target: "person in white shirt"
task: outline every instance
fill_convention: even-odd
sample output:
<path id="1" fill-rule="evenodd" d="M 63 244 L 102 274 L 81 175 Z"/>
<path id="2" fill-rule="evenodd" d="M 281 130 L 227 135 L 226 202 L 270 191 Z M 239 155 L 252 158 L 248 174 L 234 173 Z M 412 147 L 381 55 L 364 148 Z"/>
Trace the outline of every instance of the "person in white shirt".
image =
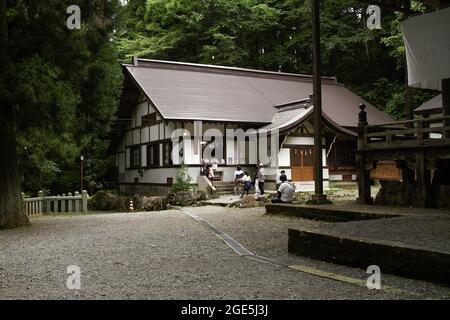
<path id="1" fill-rule="evenodd" d="M 272 198 L 272 203 L 292 203 L 295 190 L 295 185 L 288 181 L 286 175 L 281 175 L 280 178 L 281 183 L 278 190 L 277 194 L 277 198 L 273 199 Z"/>
<path id="2" fill-rule="evenodd" d="M 248 173 L 249 172 L 245 172 L 243 177 L 242 180 L 243 188 L 242 193 L 240 197 L 242 198 L 244 195 L 244 194 L 248 195 L 250 190 L 251 190 L 252 186 L 252 182 L 250 177 Z"/>
<path id="3" fill-rule="evenodd" d="M 256 175 L 256 179 L 258 180 L 258 186 L 260 195 L 264 195 L 265 174 L 265 171 L 263 167 L 263 163 L 259 163 L 259 168 Z"/>
<path id="4" fill-rule="evenodd" d="M 255 196 L 256 196 L 260 194 L 259 187 L 259 181 L 258 177 L 259 173 L 259 167 L 260 166 L 256 165 L 256 169 L 254 177 L 255 194 Z"/>
<path id="5" fill-rule="evenodd" d="M 237 167 L 234 173 L 234 194 L 237 195 L 238 195 L 240 191 L 240 187 L 244 173 L 239 165 Z"/>

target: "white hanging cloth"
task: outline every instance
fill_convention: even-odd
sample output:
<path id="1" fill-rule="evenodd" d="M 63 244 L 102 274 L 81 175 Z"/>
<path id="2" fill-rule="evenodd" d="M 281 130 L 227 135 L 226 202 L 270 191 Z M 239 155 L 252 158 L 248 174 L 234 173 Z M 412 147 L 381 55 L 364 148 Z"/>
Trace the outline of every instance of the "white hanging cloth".
<path id="1" fill-rule="evenodd" d="M 405 46 L 408 72 L 408 84 L 413 87 L 428 89 L 441 90 L 441 79 L 450 78 L 450 6 L 443 9 L 420 15 L 411 17 L 403 21 L 401 24 Z"/>

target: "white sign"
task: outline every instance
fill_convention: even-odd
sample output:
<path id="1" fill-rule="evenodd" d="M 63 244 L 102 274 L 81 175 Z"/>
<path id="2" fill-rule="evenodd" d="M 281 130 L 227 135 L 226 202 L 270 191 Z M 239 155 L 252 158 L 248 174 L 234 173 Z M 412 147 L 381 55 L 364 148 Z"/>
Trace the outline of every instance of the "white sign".
<path id="1" fill-rule="evenodd" d="M 366 11 L 366 14 L 369 16 L 366 22 L 366 24 L 367 28 L 371 30 L 376 29 L 381 29 L 381 10 L 379 6 L 375 5 L 369 5 L 369 6 Z"/>

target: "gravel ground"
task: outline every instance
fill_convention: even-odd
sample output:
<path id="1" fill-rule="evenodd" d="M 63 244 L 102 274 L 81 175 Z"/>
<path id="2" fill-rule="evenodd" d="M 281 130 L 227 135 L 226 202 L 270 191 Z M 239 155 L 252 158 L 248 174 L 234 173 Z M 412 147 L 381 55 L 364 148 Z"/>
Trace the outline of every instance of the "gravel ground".
<path id="1" fill-rule="evenodd" d="M 332 224 L 322 227 L 331 233 L 346 236 L 377 240 L 381 239 L 392 242 L 404 244 L 419 248 L 428 249 L 450 253 L 450 215 L 443 216 L 435 215 L 431 216 L 425 215 L 413 216 L 364 221 L 354 221 L 343 224 L 339 223 Z"/>
<path id="2" fill-rule="evenodd" d="M 162 212 L 122 213 L 43 217 L 33 218 L 31 227 L 0 231 L 0 298 L 5 299 L 384 299 L 415 298 L 407 294 L 393 294 L 326 279 L 240 257 L 216 236 L 180 210 L 171 210 Z M 220 228 L 255 253 L 292 263 L 303 263 L 357 275 L 364 279 L 363 271 L 306 260 L 287 254 L 287 226 L 319 226 L 323 223 L 278 217 L 264 217 L 264 209 L 231 209 L 215 207 L 185 208 L 203 217 Z M 449 289 L 421 282 L 391 277 L 400 284 L 433 297 L 449 295 Z M 81 269 L 81 290 L 70 290 L 66 288 L 66 268 L 70 265 L 78 265 Z"/>
<path id="3" fill-rule="evenodd" d="M 373 223 L 382 221 L 386 222 L 403 218 L 395 218 L 375 220 L 341 223 L 332 223 L 302 219 L 293 217 L 265 215 L 265 208 L 240 209 L 218 208 L 213 210 L 209 207 L 201 208 L 185 208 L 201 217 L 229 235 L 242 244 L 253 253 L 273 259 L 285 264 L 300 264 L 326 271 L 337 273 L 359 279 L 367 279 L 365 270 L 332 264 L 293 255 L 287 252 L 288 228 L 299 228 L 308 230 L 341 228 L 339 230 L 358 230 L 358 226 L 354 226 L 355 223 L 362 224 L 366 222 Z M 450 297 L 450 288 L 426 282 L 403 278 L 391 275 L 383 275 L 383 283 L 387 285 L 421 294 L 425 297 Z M 383 227 L 379 227 L 373 234 L 380 236 Z M 440 239 L 447 237 L 441 235 Z"/>

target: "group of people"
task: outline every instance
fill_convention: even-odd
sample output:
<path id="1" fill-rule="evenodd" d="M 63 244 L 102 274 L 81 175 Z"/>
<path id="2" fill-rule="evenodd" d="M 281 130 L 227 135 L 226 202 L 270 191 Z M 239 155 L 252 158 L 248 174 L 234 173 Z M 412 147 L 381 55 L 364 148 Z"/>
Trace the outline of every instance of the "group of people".
<path id="1" fill-rule="evenodd" d="M 295 190 L 295 186 L 292 182 L 288 181 L 287 176 L 284 169 L 283 171 L 282 169 L 279 179 L 281 183 L 277 191 L 277 198 L 272 199 L 272 203 L 292 203 Z M 234 173 L 235 178 L 234 181 L 234 191 L 235 195 L 241 194 L 241 199 L 244 195 L 248 195 L 253 185 L 252 180 L 248 172 L 242 170 L 239 165 Z M 256 171 L 254 177 L 255 195 L 264 195 L 264 186 L 266 178 L 265 175 L 265 171 L 261 162 L 256 168 Z"/>
<path id="2" fill-rule="evenodd" d="M 247 194 L 248 196 L 254 185 L 255 191 L 255 195 L 263 196 L 265 192 L 265 187 L 266 175 L 263 164 L 261 163 L 256 166 L 256 171 L 252 180 L 248 171 L 244 171 L 238 165 L 234 173 L 234 194 L 242 197 Z M 277 198 L 272 199 L 272 203 L 292 203 L 295 190 L 295 186 L 292 182 L 288 181 L 285 170 L 282 170 L 279 178 L 280 182 L 277 192 Z M 206 161 L 202 162 L 201 174 L 206 176 L 211 182 L 213 185 L 214 177 L 214 172 L 212 164 Z"/>
<path id="3" fill-rule="evenodd" d="M 252 180 L 248 172 L 242 170 L 239 165 L 234 172 L 234 194 L 237 195 L 241 193 L 241 199 L 244 195 L 248 195 L 253 185 Z M 265 171 L 261 162 L 260 164 L 256 166 L 256 171 L 254 177 L 255 195 L 264 195 Z"/>

